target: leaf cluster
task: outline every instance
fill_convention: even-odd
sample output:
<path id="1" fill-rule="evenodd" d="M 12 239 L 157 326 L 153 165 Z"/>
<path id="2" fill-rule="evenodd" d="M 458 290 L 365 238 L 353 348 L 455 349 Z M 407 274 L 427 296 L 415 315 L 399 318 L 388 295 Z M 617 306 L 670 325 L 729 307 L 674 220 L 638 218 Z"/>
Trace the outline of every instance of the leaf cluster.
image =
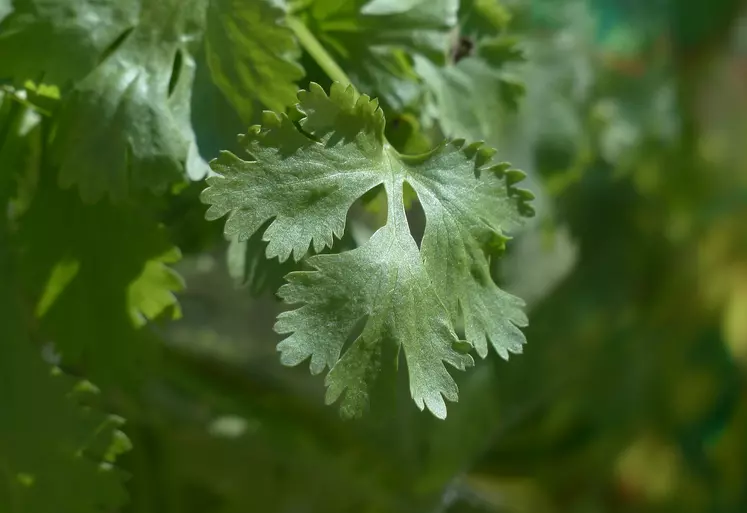
<path id="1" fill-rule="evenodd" d="M 516 186 L 526 175 L 494 157 L 496 152 L 480 141 L 490 137 L 487 119 L 515 109 L 523 90 L 508 68 L 522 59 L 516 41 L 505 36 L 507 13 L 497 3 L 448 0 L 297 1 L 257 0 L 0 0 L 0 344 L 0 407 L 0 505 L 10 504 L 10 512 L 111 511 L 124 503 L 123 474 L 114 464 L 116 456 L 130 447 L 118 417 L 100 413 L 109 409 L 138 416 L 146 387 L 172 363 L 162 353 L 164 325 L 182 316 L 177 296 L 186 285 L 175 269 L 183 252 L 196 255 L 223 249 L 213 221 L 226 215 L 227 271 L 254 296 L 271 291 L 293 308 L 277 316 L 280 362 L 293 366 L 309 359 L 312 375 L 327 370 L 327 403 L 339 400 L 344 417 L 359 417 L 374 399 L 374 391 L 397 380 L 397 368 L 406 365 L 410 398 L 440 419 L 446 417 L 446 401 L 457 401 L 457 384 L 449 369 L 464 370 L 492 349 L 503 358 L 522 350 L 527 319 L 522 300 L 497 287 L 493 269 L 509 238 L 533 212 L 531 192 Z M 456 98 L 486 94 L 485 109 L 477 120 Z M 252 123 L 236 144 L 224 135 Z M 412 212 L 419 207 L 425 216 L 420 235 Z M 103 400 L 90 401 L 96 386 Z"/>

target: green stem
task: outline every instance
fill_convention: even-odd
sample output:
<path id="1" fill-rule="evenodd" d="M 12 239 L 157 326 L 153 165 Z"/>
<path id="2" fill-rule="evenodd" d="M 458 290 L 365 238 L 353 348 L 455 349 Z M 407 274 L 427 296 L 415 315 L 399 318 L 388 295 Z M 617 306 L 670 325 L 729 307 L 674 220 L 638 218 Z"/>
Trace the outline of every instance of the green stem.
<path id="1" fill-rule="evenodd" d="M 292 16 L 288 16 L 286 20 L 288 27 L 293 30 L 301 45 L 332 80 L 339 82 L 344 86 L 352 85 L 352 83 L 347 75 L 303 22 L 299 18 Z"/>
<path id="2" fill-rule="evenodd" d="M 37 105 L 20 95 L 19 91 L 9 86 L 3 85 L 5 86 L 0 86 L 0 92 L 6 95 L 9 99 L 13 100 L 19 104 L 29 108 L 45 116 L 51 117 L 53 113 Z"/>

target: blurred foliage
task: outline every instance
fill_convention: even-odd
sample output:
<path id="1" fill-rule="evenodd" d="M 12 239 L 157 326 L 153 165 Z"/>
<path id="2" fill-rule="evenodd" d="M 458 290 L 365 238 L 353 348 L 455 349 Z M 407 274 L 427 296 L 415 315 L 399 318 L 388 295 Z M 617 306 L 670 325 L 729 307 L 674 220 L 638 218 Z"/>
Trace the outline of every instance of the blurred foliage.
<path id="1" fill-rule="evenodd" d="M 259 236 L 239 248 L 203 219 L 205 207 L 197 201 L 201 183 L 180 184 L 143 207 L 72 206 L 61 191 L 46 192 L 50 164 L 41 150 L 55 124 L 12 125 L 4 110 L 0 130 L 0 194 L 11 216 L 0 221 L 0 234 L 21 237 L 23 251 L 11 260 L 29 289 L 22 296 L 41 309 L 57 256 L 82 254 L 77 272 L 56 271 L 76 310 L 56 305 L 22 338 L 78 351 L 61 365 L 69 373 L 97 377 L 103 389 L 96 408 L 121 414 L 132 448 L 116 462 L 128 475 L 129 513 L 333 512 L 556 513 L 743 513 L 747 507 L 747 135 L 747 7 L 738 0 L 464 0 L 448 35 L 451 51 L 432 56 L 434 40 L 397 39 L 398 24 L 357 10 L 364 2 L 296 1 L 287 10 L 305 23 L 357 84 L 384 98 L 390 143 L 405 153 L 420 153 L 447 134 L 483 139 L 528 175 L 537 210 L 535 220 L 513 239 L 493 274 L 506 289 L 527 299 L 529 320 L 525 354 L 506 362 L 490 358 L 457 379 L 461 395 L 444 422 L 413 409 L 405 378 L 391 379 L 394 402 L 378 405 L 364 420 L 345 422 L 323 404 L 323 385 L 304 370 L 280 367 L 275 349 L 274 318 L 284 308 L 272 295 L 291 264 L 267 263 Z M 183 51 L 195 68 L 188 112 L 202 157 L 210 160 L 219 149 L 232 148 L 243 125 L 234 108 L 252 76 L 214 86 L 207 62 L 221 64 L 194 40 Z M 357 245 L 383 224 L 387 205 L 375 191 L 353 205 L 339 250 Z M 97 354 L 130 345 L 150 348 L 134 383 L 121 384 L 95 365 Z M 59 100 L 40 85 L 11 82 L 3 84 L 3 110 L 11 104 L 58 118 Z M 52 59 L 67 48 L 41 42 L 28 50 L 54 53 L 8 60 L 9 37 L 27 37 L 0 27 L 0 73 Z M 174 245 L 185 255 L 177 267 L 188 285 L 179 296 L 183 317 L 167 324 L 159 321 L 176 316 L 169 297 L 158 294 L 180 288 L 161 273 Z M 140 277 L 144 260 L 162 270 L 144 280 L 160 286 L 153 309 L 123 291 Z M 329 85 L 324 69 L 306 49 L 298 58 L 309 80 Z M 95 44 L 87 60 L 55 71 L 79 80 L 95 64 Z M 422 233 L 424 218 L 415 198 L 407 214 L 414 231 Z M 120 248 L 122 239 L 137 240 L 126 228 L 141 223 L 149 239 Z M 0 19 L 17 7 L 41 2 L 0 0 Z M 65 238 L 64 226 L 73 222 L 89 228 L 76 238 Z M 61 206 L 44 220 L 39 205 L 47 197 Z M 167 167 L 187 162 L 188 148 L 181 144 Z M 0 453 L 0 502 L 6 491 L 5 452 Z M 365 30 L 345 30 L 345 22 L 362 17 Z M 10 280 L 0 279 L 0 300 L 9 300 Z M 127 313 L 135 311 L 155 320 L 144 327 Z M 245 119 L 259 114 L 249 103 L 237 108 Z M 2 372 L 2 402 L 14 384 Z M 440 25 L 418 17 L 427 36 Z M 274 100 L 287 95 L 285 89 L 261 91 Z M 107 293 L 91 294 L 103 274 Z M 16 326 L 19 315 L 3 315 L 3 325 Z M 72 320 L 90 318 L 82 335 Z M 417 0 L 376 3 L 412 7 Z M 13 138 L 24 133 L 24 155 Z M 281 2 L 265 2 L 274 17 Z M 117 189 L 98 183 L 96 194 Z M 295 65 L 280 62 L 294 78 Z M 159 99 L 138 97 L 146 107 Z M 192 141 L 190 131 L 176 138 Z"/>

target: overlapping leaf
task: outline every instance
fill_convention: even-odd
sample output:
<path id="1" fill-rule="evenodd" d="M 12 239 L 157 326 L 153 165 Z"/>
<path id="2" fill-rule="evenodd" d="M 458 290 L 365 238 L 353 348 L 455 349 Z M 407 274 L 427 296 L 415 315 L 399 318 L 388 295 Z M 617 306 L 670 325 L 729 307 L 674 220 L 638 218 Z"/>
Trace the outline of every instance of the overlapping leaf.
<path id="1" fill-rule="evenodd" d="M 0 320 L 2 356 L 0 362 L 0 507 L 10 513 L 34 513 L 60 511 L 91 513 L 115 509 L 123 504 L 125 497 L 121 473 L 110 465 L 118 453 L 128 448 L 128 440 L 117 429 L 122 419 L 97 413 L 90 409 L 79 407 L 64 379 L 43 362 L 41 350 L 33 345 L 28 327 L 32 316 L 23 306 L 24 291 L 18 284 L 19 273 L 11 225 L 9 202 L 16 193 L 14 182 L 23 161 L 14 149 L 28 150 L 27 155 L 33 155 L 31 141 L 23 109 L 5 111 L 8 102 L 2 102 L 0 109 Z M 76 396 L 86 388 L 80 383 Z"/>
<path id="2" fill-rule="evenodd" d="M 107 453 L 113 455 L 127 447 L 127 440 L 117 429 L 121 422 L 120 418 L 104 415 L 78 406 L 68 396 L 65 380 L 54 375 L 17 326 L 19 317 L 17 311 L 7 310 L 8 291 L 2 289 L 0 301 L 3 330 L 3 357 L 0 361 L 0 404 L 2 411 L 0 418 L 0 464 L 4 470 L 0 477 L 0 503 L 8 513 L 34 513 L 58 511 L 74 511 L 82 513 L 95 513 L 105 510 L 114 510 L 125 502 L 126 496 L 121 473 L 107 462 Z M 5 281 L 0 287 L 7 288 Z"/>
<path id="3" fill-rule="evenodd" d="M 9 68 L 0 72 L 22 82 L 28 79 L 72 87 L 71 93 L 65 97 L 56 138 L 56 158 L 60 165 L 60 183 L 65 186 L 77 185 L 84 200 L 95 201 L 106 195 L 121 201 L 134 189 L 164 190 L 168 185 L 185 177 L 201 178 L 207 169 L 198 154 L 190 122 L 190 100 L 194 66 L 192 55 L 195 40 L 199 38 L 204 18 L 205 0 L 146 2 L 136 0 L 99 2 L 67 0 L 48 2 L 41 0 L 19 0 L 13 13 L 0 26 L 0 60 L 9 63 Z"/>
<path id="4" fill-rule="evenodd" d="M 280 111 L 294 101 L 295 83 L 304 73 L 294 60 L 298 52 L 292 32 L 282 24 L 285 14 L 282 3 L 269 0 L 246 2 L 238 0 L 93 1 L 59 0 L 15 0 L 12 12 L 0 23 L 0 79 L 12 79 L 21 85 L 27 80 L 57 85 L 70 93 L 63 96 L 62 114 L 56 133 L 56 158 L 61 167 L 60 182 L 64 187 L 77 185 L 84 201 L 95 202 L 105 195 L 119 202 L 139 188 L 162 192 L 168 185 L 185 178 L 201 179 L 208 169 L 197 150 L 190 117 L 190 106 L 195 69 L 194 56 L 204 35 L 206 56 L 215 83 L 244 118 L 249 119 L 256 102 Z"/>
<path id="5" fill-rule="evenodd" d="M 143 326 L 147 321 L 165 314 L 176 316 L 179 312 L 174 293 L 182 288 L 182 280 L 167 265 L 179 259 L 179 251 L 169 244 L 162 229 L 142 211 L 122 205 L 115 207 L 106 202 L 93 205 L 84 205 L 73 191 L 62 191 L 51 182 L 50 172 L 46 170 L 32 204 L 20 223 L 21 242 L 25 252 L 22 269 L 30 286 L 43 333 L 54 342 L 65 363 L 81 366 L 99 385 L 121 384 L 142 375 L 144 363 L 154 346 L 150 330 Z"/>
<path id="6" fill-rule="evenodd" d="M 410 61 L 412 55 L 420 55 L 439 63 L 443 63 L 449 44 L 449 30 L 455 26 L 457 20 L 458 0 L 356 0 L 344 2 L 333 0 L 314 0 L 306 3 L 305 7 L 300 13 L 311 30 L 360 89 L 375 92 L 392 108 L 399 109 L 413 101 L 419 93 L 417 78 Z"/>
<path id="7" fill-rule="evenodd" d="M 425 86 L 430 89 L 435 99 L 437 121 L 448 136 L 493 140 L 499 127 L 498 121 L 504 118 L 508 112 L 516 110 L 519 99 L 524 95 L 524 86 L 510 66 L 516 63 L 521 62 L 524 58 L 515 41 L 509 38 L 495 36 L 471 43 L 475 47 L 464 56 L 446 66 L 437 66 L 431 61 L 420 56 L 415 56 L 415 70 L 423 77 Z"/>
<path id="8" fill-rule="evenodd" d="M 140 2 L 131 0 L 112 2 L 92 0 L 62 0 L 58 1 L 38 0 L 13 0 L 9 14 L 0 25 L 0 78 L 17 80 L 21 85 L 26 79 L 64 86 L 81 79 L 93 69 L 105 55 L 106 50 L 138 23 Z"/>
<path id="9" fill-rule="evenodd" d="M 144 2 L 140 8 L 138 21 L 122 40 L 96 68 L 78 83 L 63 107 L 56 146 L 61 167 L 60 184 L 65 187 L 77 183 L 83 200 L 95 201 L 106 194 L 116 200 L 124 199 L 130 189 L 143 188 L 160 191 L 186 175 L 193 178 L 203 177 L 206 169 L 198 154 L 190 121 L 190 105 L 194 68 L 190 42 L 199 37 L 204 11 L 204 0 L 169 0 L 160 2 Z"/>
<path id="10" fill-rule="evenodd" d="M 505 239 L 503 233 L 519 225 L 522 215 L 531 215 L 530 194 L 512 187 L 523 175 L 503 164 L 490 165 L 494 152 L 478 144 L 465 146 L 463 141 L 448 142 L 421 156 L 401 156 L 383 139 L 384 116 L 376 101 L 334 83 L 329 96 L 317 85 L 299 93 L 299 109 L 305 114 L 300 129 L 286 116 L 266 113 L 263 127 L 253 127 L 241 141 L 255 160 L 245 161 L 226 151 L 212 165 L 219 176 L 210 178 L 202 199 L 211 205 L 206 217 L 213 220 L 229 214 L 225 229 L 227 237 L 246 240 L 271 219 L 263 235 L 269 257 L 301 259 L 312 246 L 318 252 L 343 234 L 347 211 L 357 198 L 382 183 L 388 197 L 388 223 L 359 248 L 338 254 L 313 256 L 306 261 L 315 270 L 291 273 L 279 293 L 287 302 L 303 306 L 278 318 L 277 332 L 291 335 L 278 345 L 283 363 L 295 365 L 310 357 L 312 374 L 331 368 L 326 380 L 330 403 L 344 394 L 342 410 L 345 415 L 358 415 L 368 403 L 369 390 L 383 366 L 394 366 L 401 348 L 407 362 L 412 397 L 421 409 L 426 406 L 438 417 L 446 416 L 444 399 L 457 400 L 457 388 L 444 363 L 463 369 L 473 363 L 453 328 L 462 319 L 469 344 L 485 357 L 488 340 L 502 356 L 520 351 L 525 338 L 517 327 L 526 324 L 521 301 L 497 288 L 490 275 L 488 261 Z M 427 225 L 420 250 L 410 233 L 403 204 L 404 183 L 413 187 L 426 213 Z M 361 320 L 365 326 L 347 351 L 343 352 L 346 341 Z"/>
<path id="11" fill-rule="evenodd" d="M 240 114 L 244 120 L 252 120 L 254 98 L 272 110 L 283 110 L 294 103 L 297 87 L 295 83 L 303 77 L 303 70 L 295 61 L 300 53 L 292 32 L 284 26 L 285 8 L 284 3 L 272 0 L 213 0 L 208 8 L 206 34 L 206 53 L 213 79 Z"/>

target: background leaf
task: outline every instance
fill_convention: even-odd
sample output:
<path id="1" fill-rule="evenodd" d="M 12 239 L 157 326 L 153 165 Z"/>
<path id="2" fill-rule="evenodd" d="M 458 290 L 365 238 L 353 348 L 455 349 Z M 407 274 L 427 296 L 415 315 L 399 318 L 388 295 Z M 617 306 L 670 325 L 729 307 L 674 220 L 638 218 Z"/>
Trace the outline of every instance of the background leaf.
<path id="1" fill-rule="evenodd" d="M 251 2 L 239 0 L 212 0 L 208 8 L 206 32 L 206 52 L 213 79 L 245 121 L 250 122 L 254 110 L 252 100 L 257 100 L 271 110 L 281 111 L 295 102 L 296 84 L 304 75 L 304 71 L 296 62 L 299 52 L 293 33 L 284 24 L 286 9 L 284 3 L 273 0 L 262 0 Z"/>

